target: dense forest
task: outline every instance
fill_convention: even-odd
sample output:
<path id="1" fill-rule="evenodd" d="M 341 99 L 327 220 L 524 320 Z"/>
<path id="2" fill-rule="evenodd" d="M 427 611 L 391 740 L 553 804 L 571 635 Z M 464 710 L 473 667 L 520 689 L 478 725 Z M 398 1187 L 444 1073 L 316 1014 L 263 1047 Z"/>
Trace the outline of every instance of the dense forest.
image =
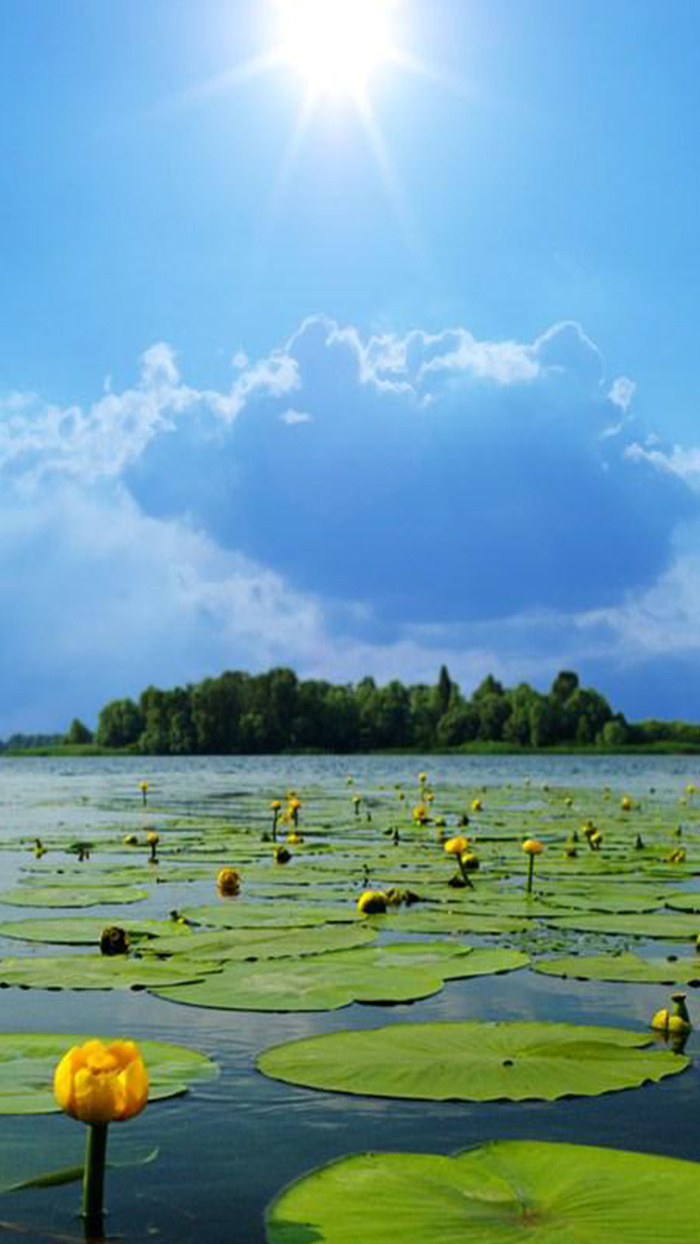
<path id="1" fill-rule="evenodd" d="M 523 683 L 509 690 L 489 674 L 468 699 L 442 665 L 436 684 L 406 686 L 395 680 L 381 687 L 369 676 L 354 685 L 335 685 L 321 680 L 302 680 L 289 668 L 277 668 L 259 675 L 231 671 L 191 686 L 163 690 L 150 686 L 135 700 L 128 698 L 111 701 L 100 711 L 96 736 L 79 720 L 74 720 L 63 741 L 74 746 L 91 744 L 149 754 L 266 754 L 287 751 L 320 750 L 345 753 L 386 749 L 438 750 L 491 744 L 505 749 L 597 746 L 610 749 L 661 745 L 679 749 L 700 747 L 700 726 L 677 722 L 648 721 L 631 725 L 595 690 L 581 687 L 577 673 L 561 670 L 546 694 Z"/>

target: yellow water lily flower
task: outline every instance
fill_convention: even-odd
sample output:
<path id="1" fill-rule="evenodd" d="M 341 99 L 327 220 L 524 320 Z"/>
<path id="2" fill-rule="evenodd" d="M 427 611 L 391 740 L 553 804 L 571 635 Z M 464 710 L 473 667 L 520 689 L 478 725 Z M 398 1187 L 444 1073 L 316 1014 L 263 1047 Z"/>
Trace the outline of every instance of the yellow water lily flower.
<path id="1" fill-rule="evenodd" d="M 444 851 L 450 855 L 462 856 L 464 853 L 469 851 L 470 845 L 469 840 L 462 835 L 459 835 L 447 840 L 444 844 Z"/>
<path id="2" fill-rule="evenodd" d="M 528 839 L 523 842 L 522 850 L 529 855 L 536 855 L 543 852 L 544 848 L 542 842 L 536 839 Z"/>
<path id="3" fill-rule="evenodd" d="M 380 891 L 367 890 L 361 895 L 357 902 L 357 910 L 363 915 L 385 913 L 388 901 L 386 893 Z"/>
<path id="4" fill-rule="evenodd" d="M 241 881 L 240 874 L 233 867 L 224 867 L 219 872 L 217 878 L 217 888 L 220 894 L 227 896 L 233 896 L 239 893 Z"/>
<path id="5" fill-rule="evenodd" d="M 472 812 L 479 812 L 483 810 L 483 805 L 481 799 L 477 798 L 472 800 Z"/>
<path id="6" fill-rule="evenodd" d="M 142 1112 L 148 1100 L 148 1075 L 137 1045 L 130 1040 L 117 1040 L 106 1044 L 96 1038 L 80 1046 L 71 1047 L 59 1062 L 54 1073 L 54 1093 L 59 1106 L 72 1117 L 88 1124 L 105 1124 L 115 1121 L 124 1121 Z"/>
<path id="7" fill-rule="evenodd" d="M 651 1022 L 651 1027 L 668 1035 L 683 1035 L 689 1033 L 693 1027 L 685 1004 L 686 994 L 678 991 L 671 996 L 673 1011 L 664 1008 L 655 1013 Z"/>

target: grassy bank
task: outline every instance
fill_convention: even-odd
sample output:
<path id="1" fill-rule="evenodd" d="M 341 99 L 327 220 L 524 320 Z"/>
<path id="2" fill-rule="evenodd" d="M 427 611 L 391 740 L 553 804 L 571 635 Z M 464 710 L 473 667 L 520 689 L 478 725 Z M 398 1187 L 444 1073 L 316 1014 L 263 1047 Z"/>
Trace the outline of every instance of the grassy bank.
<path id="1" fill-rule="evenodd" d="M 544 756 L 551 755 L 588 755 L 592 756 L 615 755 L 700 755 L 700 745 L 663 741 L 654 743 L 621 745 L 612 748 L 599 745 L 584 745 L 560 744 L 543 748 L 521 747 L 498 741 L 476 741 L 459 747 L 438 749 L 416 748 L 389 749 L 379 752 L 345 754 L 426 755 Z M 56 745 L 28 748 L 8 748 L 0 753 L 0 757 L 17 758 L 47 757 L 52 758 L 146 756 L 150 753 L 141 753 L 135 748 L 108 748 L 93 744 L 56 744 Z M 281 751 L 278 755 L 324 755 L 323 749 L 314 748 Z M 232 753 L 238 757 L 247 753 Z"/>

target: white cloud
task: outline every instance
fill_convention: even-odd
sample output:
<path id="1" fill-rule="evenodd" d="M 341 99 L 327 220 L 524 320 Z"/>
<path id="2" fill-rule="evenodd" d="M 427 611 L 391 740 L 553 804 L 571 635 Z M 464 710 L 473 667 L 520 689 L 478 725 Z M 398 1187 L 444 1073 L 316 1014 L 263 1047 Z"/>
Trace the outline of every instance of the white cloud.
<path id="1" fill-rule="evenodd" d="M 636 382 L 625 376 L 618 376 L 613 382 L 607 396 L 609 401 L 620 409 L 626 415 L 636 394 L 637 387 Z"/>
<path id="2" fill-rule="evenodd" d="M 628 460 L 639 463 L 647 463 L 660 471 L 676 476 L 693 489 L 700 491 L 700 448 L 686 448 L 676 445 L 669 451 L 653 448 L 657 438 L 649 438 L 646 445 L 635 442 L 625 448 L 625 456 Z"/>
<path id="3" fill-rule="evenodd" d="M 306 423 L 313 422 L 313 415 L 307 412 L 297 410 L 293 408 L 290 408 L 278 416 L 281 422 L 291 426 Z"/>

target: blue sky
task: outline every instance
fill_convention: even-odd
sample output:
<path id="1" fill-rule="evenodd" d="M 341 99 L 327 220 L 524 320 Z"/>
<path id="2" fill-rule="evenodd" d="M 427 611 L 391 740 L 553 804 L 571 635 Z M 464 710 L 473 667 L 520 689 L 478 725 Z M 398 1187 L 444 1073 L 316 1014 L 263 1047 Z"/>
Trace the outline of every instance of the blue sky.
<path id="1" fill-rule="evenodd" d="M 433 680 L 443 660 L 467 691 L 488 672 L 546 687 L 560 667 L 572 666 L 630 716 L 696 716 L 700 686 L 700 440 L 697 365 L 700 168 L 700 10 L 695 0 L 396 0 L 392 15 L 393 42 L 413 65 L 379 65 L 369 78 L 370 121 L 347 95 L 319 96 L 299 127 L 307 82 L 288 64 L 253 72 L 279 37 L 274 0 L 5 0 L 0 6 L 1 184 L 0 387 L 0 731 L 63 728 L 76 713 L 92 722 L 106 699 L 238 668 L 289 664 L 308 677 Z"/>

